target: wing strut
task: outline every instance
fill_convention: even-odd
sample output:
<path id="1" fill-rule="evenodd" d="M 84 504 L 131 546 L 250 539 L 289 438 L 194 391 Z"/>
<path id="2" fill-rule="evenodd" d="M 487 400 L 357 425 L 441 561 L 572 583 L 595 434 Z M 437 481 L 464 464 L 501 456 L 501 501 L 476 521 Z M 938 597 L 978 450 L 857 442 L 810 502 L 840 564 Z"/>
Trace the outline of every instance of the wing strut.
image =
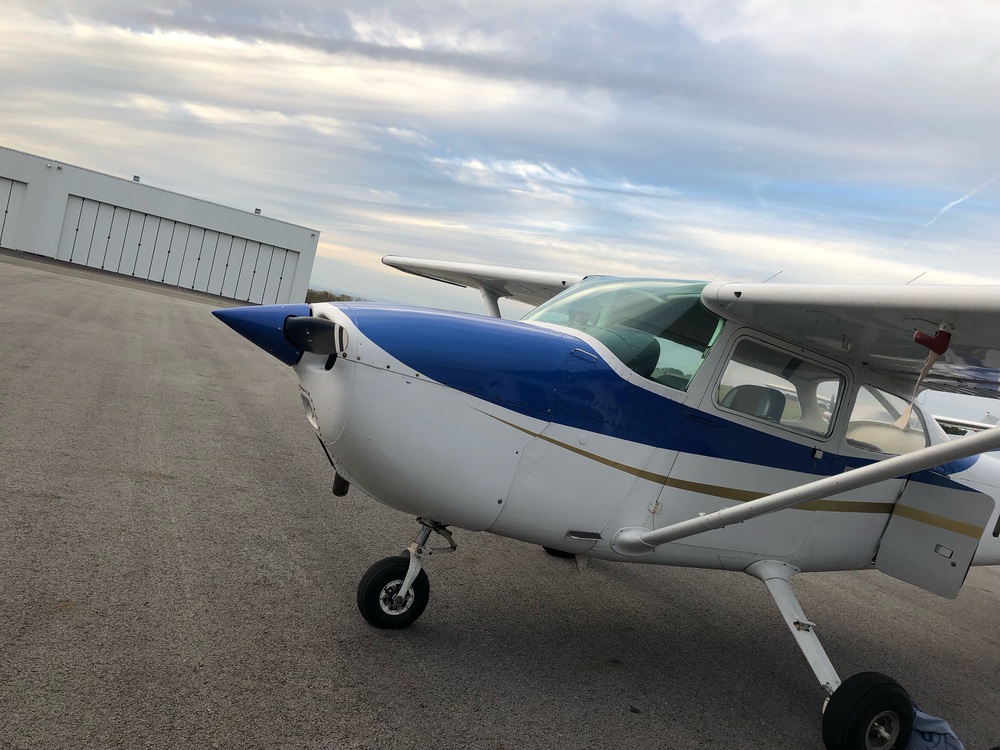
<path id="1" fill-rule="evenodd" d="M 502 316 L 500 312 L 498 301 L 499 295 L 486 287 L 485 285 L 480 285 L 479 289 L 482 295 L 487 312 L 490 317 L 501 318 Z"/>
<path id="2" fill-rule="evenodd" d="M 881 481 L 927 469 L 946 463 L 1000 448 L 1000 426 L 985 431 L 888 459 L 786 490 L 742 504 L 653 530 L 642 527 L 630 527 L 619 530 L 611 542 L 615 551 L 625 555 L 642 555 L 653 551 L 657 546 L 803 504 L 810 501 L 871 485 Z"/>

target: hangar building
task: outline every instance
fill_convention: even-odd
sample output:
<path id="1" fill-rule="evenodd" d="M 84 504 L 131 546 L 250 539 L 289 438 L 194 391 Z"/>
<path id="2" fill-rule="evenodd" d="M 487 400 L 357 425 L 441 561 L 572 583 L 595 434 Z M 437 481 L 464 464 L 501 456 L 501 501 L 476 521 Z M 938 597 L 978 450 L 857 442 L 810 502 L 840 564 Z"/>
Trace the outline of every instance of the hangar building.
<path id="1" fill-rule="evenodd" d="M 44 158 L 0 147 L 0 247 L 211 294 L 261 304 L 303 302 L 318 246 L 318 231 L 142 184 L 137 177 L 127 180 Z"/>

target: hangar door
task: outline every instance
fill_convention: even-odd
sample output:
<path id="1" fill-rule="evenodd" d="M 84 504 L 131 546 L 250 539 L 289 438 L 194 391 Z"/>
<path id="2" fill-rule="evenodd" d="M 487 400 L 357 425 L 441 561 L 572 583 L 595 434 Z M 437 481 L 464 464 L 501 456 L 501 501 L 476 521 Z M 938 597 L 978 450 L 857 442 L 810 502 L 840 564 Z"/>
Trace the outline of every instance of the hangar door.
<path id="1" fill-rule="evenodd" d="M 18 249 L 14 245 L 18 220 L 28 184 L 0 177 L 0 208 L 2 212 L 0 216 L 0 247 L 12 249 Z"/>
<path id="2" fill-rule="evenodd" d="M 210 229 L 77 196 L 70 195 L 55 258 L 169 285 L 262 304 L 288 303 L 299 257 L 298 252 L 215 231 Z"/>

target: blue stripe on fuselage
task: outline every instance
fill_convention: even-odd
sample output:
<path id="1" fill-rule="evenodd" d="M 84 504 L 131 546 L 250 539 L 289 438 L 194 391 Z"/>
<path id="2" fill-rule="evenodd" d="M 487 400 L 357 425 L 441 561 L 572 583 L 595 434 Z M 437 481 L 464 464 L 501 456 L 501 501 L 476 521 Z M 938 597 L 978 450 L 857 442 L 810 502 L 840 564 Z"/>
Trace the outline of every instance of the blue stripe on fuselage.
<path id="1" fill-rule="evenodd" d="M 608 365 L 590 345 L 572 335 L 514 321 L 428 309 L 338 304 L 370 341 L 425 377 L 527 416 L 654 447 L 787 470 L 825 476 L 869 464 L 871 460 L 825 453 L 822 458 L 815 458 L 813 448 L 696 410 L 625 380 Z M 921 482 L 956 484 L 928 472 L 919 473 Z"/>

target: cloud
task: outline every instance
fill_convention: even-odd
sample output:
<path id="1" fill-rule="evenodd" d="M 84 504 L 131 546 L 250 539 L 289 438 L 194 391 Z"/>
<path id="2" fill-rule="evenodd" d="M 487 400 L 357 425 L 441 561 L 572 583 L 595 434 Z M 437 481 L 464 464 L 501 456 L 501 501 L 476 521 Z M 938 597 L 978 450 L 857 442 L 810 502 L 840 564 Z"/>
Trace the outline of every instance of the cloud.
<path id="1" fill-rule="evenodd" d="M 289 2 L 161 0 L 156 6 L 113 0 L 15 0 L 0 19 L 0 68 L 5 95 L 5 145 L 125 176 L 141 174 L 146 182 L 321 229 L 323 262 L 316 265 L 315 282 L 350 292 L 350 275 L 388 299 L 433 299 L 440 289 L 380 267 L 381 254 L 398 253 L 588 272 L 759 280 L 783 268 L 781 279 L 903 282 L 927 270 L 926 280 L 979 278 L 995 256 L 1000 185 L 988 182 L 1000 161 L 1000 69 L 991 30 L 1000 26 L 1000 6 L 990 2 L 872 4 L 855 0 L 820 6 L 758 0 L 479 2 Z"/>

